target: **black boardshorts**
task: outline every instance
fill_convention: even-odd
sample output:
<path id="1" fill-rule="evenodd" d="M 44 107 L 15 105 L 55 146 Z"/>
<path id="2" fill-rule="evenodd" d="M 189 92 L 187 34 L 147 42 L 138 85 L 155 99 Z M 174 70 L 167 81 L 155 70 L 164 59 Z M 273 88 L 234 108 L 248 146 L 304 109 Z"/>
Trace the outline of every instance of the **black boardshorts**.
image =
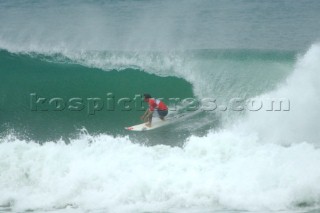
<path id="1" fill-rule="evenodd" d="M 168 110 L 157 110 L 157 111 L 159 115 L 159 116 L 164 117 L 168 114 Z"/>

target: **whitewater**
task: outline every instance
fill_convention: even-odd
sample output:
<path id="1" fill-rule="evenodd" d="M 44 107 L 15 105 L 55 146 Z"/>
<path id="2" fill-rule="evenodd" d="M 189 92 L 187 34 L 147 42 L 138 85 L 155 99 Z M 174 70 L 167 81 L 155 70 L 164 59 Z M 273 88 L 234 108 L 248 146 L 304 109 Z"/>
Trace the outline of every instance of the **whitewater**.
<path id="1" fill-rule="evenodd" d="M 48 142 L 41 145 L 31 141 L 20 140 L 11 135 L 1 138 L 0 161 L 1 173 L 0 180 L 1 188 L 0 199 L 2 208 L 7 208 L 17 211 L 35 210 L 48 211 L 55 210 L 59 208 L 119 212 L 166 211 L 197 208 L 215 210 L 227 209 L 232 210 L 264 211 L 271 210 L 277 211 L 294 210 L 305 208 L 318 208 L 320 203 L 320 190 L 319 186 L 320 176 L 320 157 L 318 125 L 319 115 L 316 110 L 319 106 L 318 72 L 320 65 L 320 46 L 316 43 L 298 61 L 293 72 L 284 84 L 276 90 L 262 95 L 259 97 L 290 97 L 292 108 L 290 112 L 255 112 L 258 114 L 249 114 L 230 126 L 220 131 L 211 131 L 204 137 L 190 136 L 183 147 L 173 147 L 161 145 L 146 146 L 131 142 L 128 137 L 115 137 L 104 134 L 93 136 L 84 131 L 68 145 L 62 141 Z"/>
<path id="2" fill-rule="evenodd" d="M 80 1 L 68 0 L 62 4 L 45 0 L 43 1 L 0 1 L 0 212 L 168 212 L 172 213 L 233 212 L 257 212 L 314 213 L 320 211 L 320 112 L 320 83 L 319 2 L 315 0 L 304 2 L 287 0 L 281 1 L 239 1 L 236 5 L 233 0 L 217 1 L 200 0 L 196 1 Z M 245 100 L 290 100 L 290 110 L 252 110 L 236 111 L 224 110 L 187 112 L 182 105 L 177 106 L 184 113 L 192 113 L 181 121 L 155 131 L 141 134 L 126 132 L 123 127 L 137 123 L 142 112 L 100 111 L 93 116 L 83 112 L 30 111 L 30 93 L 36 93 L 40 97 L 62 97 L 66 99 L 72 97 L 105 97 L 106 92 L 113 92 L 117 98 L 148 92 L 158 96 L 202 99 L 215 97 L 218 105 L 227 103 L 233 98 L 241 98 Z"/>

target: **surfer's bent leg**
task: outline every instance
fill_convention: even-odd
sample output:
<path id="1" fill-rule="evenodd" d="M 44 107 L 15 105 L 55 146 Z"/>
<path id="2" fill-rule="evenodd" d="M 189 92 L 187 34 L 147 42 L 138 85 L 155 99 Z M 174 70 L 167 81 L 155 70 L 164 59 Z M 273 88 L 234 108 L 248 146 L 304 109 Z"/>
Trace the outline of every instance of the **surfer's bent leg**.
<path id="1" fill-rule="evenodd" d="M 164 120 L 164 117 L 168 114 L 168 110 L 157 110 L 158 113 L 161 120 Z"/>

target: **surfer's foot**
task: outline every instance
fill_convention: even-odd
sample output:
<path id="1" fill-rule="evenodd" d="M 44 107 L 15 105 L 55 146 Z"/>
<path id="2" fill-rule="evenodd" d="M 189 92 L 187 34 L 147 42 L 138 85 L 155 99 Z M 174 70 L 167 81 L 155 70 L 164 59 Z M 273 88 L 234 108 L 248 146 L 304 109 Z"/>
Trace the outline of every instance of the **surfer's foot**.
<path id="1" fill-rule="evenodd" d="M 151 127 L 151 124 L 149 123 L 146 124 L 147 127 Z"/>
<path id="2" fill-rule="evenodd" d="M 163 122 L 165 120 L 164 117 L 160 117 L 160 118 Z"/>

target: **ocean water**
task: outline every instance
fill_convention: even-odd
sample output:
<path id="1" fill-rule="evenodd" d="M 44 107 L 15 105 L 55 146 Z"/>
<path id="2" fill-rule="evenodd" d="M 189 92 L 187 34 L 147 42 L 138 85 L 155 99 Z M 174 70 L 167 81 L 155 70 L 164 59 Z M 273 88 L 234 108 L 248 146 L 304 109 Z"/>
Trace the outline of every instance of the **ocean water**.
<path id="1" fill-rule="evenodd" d="M 320 211 L 320 112 L 320 41 L 320 2 L 316 0 L 271 0 L 224 0 L 174 1 L 136 0 L 50 1 L 2 0 L 0 7 L 0 212 L 164 212 L 168 213 L 185 212 L 193 213 L 212 212 L 258 212 L 315 213 Z M 164 100 L 170 107 L 169 116 L 185 115 L 170 125 L 149 132 L 128 132 L 124 127 L 137 124 L 146 107 L 139 95 L 149 93 Z M 275 105 L 272 110 L 270 103 L 283 100 L 283 105 Z"/>

